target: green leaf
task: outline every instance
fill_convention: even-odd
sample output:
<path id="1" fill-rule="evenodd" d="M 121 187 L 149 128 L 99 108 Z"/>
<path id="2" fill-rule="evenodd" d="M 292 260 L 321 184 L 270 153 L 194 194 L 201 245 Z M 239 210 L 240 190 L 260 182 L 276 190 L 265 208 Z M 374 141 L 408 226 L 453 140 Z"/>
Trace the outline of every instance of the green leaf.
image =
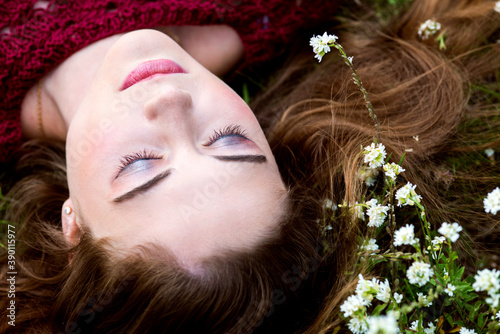
<path id="1" fill-rule="evenodd" d="M 467 304 L 466 307 L 469 309 L 470 309 L 469 318 L 470 321 L 473 322 L 474 322 L 476 315 L 483 303 L 481 302 L 483 301 L 476 301 L 476 302 L 473 307 L 469 308 L 467 306 L 471 306 Z"/>
<path id="2" fill-rule="evenodd" d="M 444 314 L 445 317 L 451 328 L 452 326 L 453 328 L 454 323 L 453 318 L 452 319 L 451 314 Z"/>
<path id="3" fill-rule="evenodd" d="M 478 327 L 482 328 L 484 326 L 485 320 L 485 313 L 480 313 L 479 317 L 478 318 Z"/>
<path id="4" fill-rule="evenodd" d="M 402 166 L 401 165 L 405 157 L 406 153 L 404 153 L 400 160 L 398 164 L 398 165 Z"/>
<path id="5" fill-rule="evenodd" d="M 459 268 L 456 272 L 453 278 L 454 279 L 461 279 L 463 275 L 465 269 L 466 268 L 462 266 L 462 267 Z"/>
<path id="6" fill-rule="evenodd" d="M 382 311 L 386 308 L 387 304 L 381 304 L 383 305 L 379 305 L 373 310 L 372 315 L 376 316 L 380 315 Z"/>
<path id="7" fill-rule="evenodd" d="M 242 97 L 244 101 L 248 104 L 250 104 L 250 96 L 247 83 L 245 83 L 247 82 L 243 83 L 242 92 Z"/>

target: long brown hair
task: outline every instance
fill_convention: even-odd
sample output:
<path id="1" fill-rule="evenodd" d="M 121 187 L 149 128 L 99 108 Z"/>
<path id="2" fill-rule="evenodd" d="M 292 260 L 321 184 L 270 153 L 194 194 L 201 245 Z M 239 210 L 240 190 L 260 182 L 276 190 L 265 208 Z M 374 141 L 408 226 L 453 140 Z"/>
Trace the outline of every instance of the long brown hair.
<path id="1" fill-rule="evenodd" d="M 417 185 L 417 191 L 422 197 L 430 221 L 437 225 L 443 222 L 459 222 L 467 231 L 470 237 L 461 245 L 463 262 L 472 267 L 480 254 L 487 256 L 488 261 L 498 260 L 500 231 L 499 217 L 485 213 L 482 204 L 484 197 L 500 183 L 500 167 L 498 161 L 488 159 L 481 150 L 499 147 L 500 112 L 498 94 L 498 82 L 500 66 L 500 14 L 493 10 L 494 2 L 478 0 L 416 0 L 405 14 L 384 25 L 373 19 L 343 21 L 342 31 L 334 27 L 328 31 L 339 35 L 339 40 L 349 56 L 353 56 L 354 67 L 368 92 L 380 125 L 380 140 L 391 154 L 390 161 L 398 163 L 404 155 L 402 166 L 407 170 L 401 175 L 405 180 Z M 252 106 L 267 130 L 270 144 L 285 178 L 290 183 L 318 189 L 318 195 L 339 204 L 361 202 L 369 190 L 357 174 L 362 163 L 361 152 L 378 134 L 366 107 L 362 93 L 352 81 L 352 73 L 335 51 L 325 56 L 319 65 L 304 42 L 305 51 L 292 59 L 274 82 Z M 334 244 L 341 244 L 343 248 L 335 248 L 338 273 L 353 272 L 358 237 L 364 233 L 366 224 L 348 215 L 339 215 L 332 221 Z M 352 289 L 356 275 L 342 275 L 332 283 L 332 289 L 323 310 L 307 333 L 327 332 L 338 322 L 338 305 Z M 419 26 L 428 19 L 438 20 L 445 35 L 445 49 L 441 48 L 435 38 L 423 39 L 418 35 Z M 472 90 L 475 85 L 483 85 L 496 92 L 488 96 Z M 398 224 L 403 224 L 412 217 L 398 217 Z"/>

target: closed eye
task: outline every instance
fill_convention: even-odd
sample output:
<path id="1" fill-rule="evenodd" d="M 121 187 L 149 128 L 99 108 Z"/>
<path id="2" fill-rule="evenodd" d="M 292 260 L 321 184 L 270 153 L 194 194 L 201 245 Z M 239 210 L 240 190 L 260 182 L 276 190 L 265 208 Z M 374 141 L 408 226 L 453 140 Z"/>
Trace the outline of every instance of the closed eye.
<path id="1" fill-rule="evenodd" d="M 241 127 L 240 125 L 229 125 L 231 126 L 226 126 L 226 127 L 219 130 L 215 130 L 213 135 L 209 138 L 208 142 L 203 145 L 209 147 L 222 138 L 227 137 L 239 137 L 248 140 L 248 139 L 245 134 L 245 132 Z"/>
<path id="2" fill-rule="evenodd" d="M 117 169 L 117 173 L 115 177 L 115 179 L 130 166 L 136 162 L 144 160 L 158 160 L 163 158 L 161 155 L 154 153 L 150 151 L 143 150 L 132 154 L 130 155 L 123 156 L 120 161 L 120 164 Z"/>

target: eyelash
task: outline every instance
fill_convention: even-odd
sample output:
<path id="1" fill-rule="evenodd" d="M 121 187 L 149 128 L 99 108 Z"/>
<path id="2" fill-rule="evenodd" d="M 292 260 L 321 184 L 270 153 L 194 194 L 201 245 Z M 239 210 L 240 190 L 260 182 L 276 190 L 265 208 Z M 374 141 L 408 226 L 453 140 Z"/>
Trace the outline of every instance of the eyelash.
<path id="1" fill-rule="evenodd" d="M 117 176 L 127 167 L 133 163 L 139 160 L 148 160 L 161 159 L 162 156 L 151 151 L 143 150 L 144 151 L 137 152 L 130 155 L 123 156 L 120 161 Z M 230 125 L 216 131 L 211 135 L 208 141 L 204 146 L 209 146 L 213 144 L 218 140 L 223 137 L 230 136 L 238 136 L 242 137 L 246 139 L 245 132 L 240 125 Z"/>
<path id="2" fill-rule="evenodd" d="M 118 168 L 118 172 L 117 176 L 127 167 L 133 163 L 139 160 L 147 160 L 160 159 L 163 157 L 160 155 L 156 154 L 151 151 L 142 150 L 144 151 L 137 152 L 130 155 L 123 156 L 120 161 L 120 165 Z"/>
<path id="3" fill-rule="evenodd" d="M 223 137 L 230 136 L 239 136 L 244 138 L 247 139 L 246 136 L 245 132 L 241 127 L 240 125 L 231 125 L 223 128 L 219 130 L 215 130 L 213 135 L 210 137 L 208 141 L 204 146 L 209 146 L 213 144 L 218 140 Z"/>

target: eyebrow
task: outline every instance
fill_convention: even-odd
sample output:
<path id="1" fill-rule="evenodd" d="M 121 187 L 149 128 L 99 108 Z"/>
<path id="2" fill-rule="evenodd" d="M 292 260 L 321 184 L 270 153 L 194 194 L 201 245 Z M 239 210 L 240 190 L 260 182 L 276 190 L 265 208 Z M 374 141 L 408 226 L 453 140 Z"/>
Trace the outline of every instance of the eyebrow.
<path id="1" fill-rule="evenodd" d="M 143 184 L 137 187 L 136 187 L 122 195 L 114 199 L 113 200 L 114 203 L 120 203 L 124 201 L 128 200 L 138 195 L 139 194 L 143 193 L 150 189 L 166 178 L 171 174 L 171 169 L 162 172 Z"/>
<path id="2" fill-rule="evenodd" d="M 214 155 L 212 157 L 218 160 L 223 161 L 242 162 L 261 163 L 265 163 L 267 162 L 267 158 L 263 155 L 221 155 Z"/>
<path id="3" fill-rule="evenodd" d="M 172 169 L 169 169 L 160 173 L 140 186 L 136 187 L 122 195 L 112 200 L 115 203 L 121 203 L 125 201 L 133 198 L 140 194 L 145 192 L 152 188 L 168 177 L 171 173 Z M 242 162 L 259 163 L 259 164 L 267 162 L 267 158 L 263 155 L 235 155 L 223 156 L 216 155 L 210 156 L 220 161 L 235 162 Z"/>

